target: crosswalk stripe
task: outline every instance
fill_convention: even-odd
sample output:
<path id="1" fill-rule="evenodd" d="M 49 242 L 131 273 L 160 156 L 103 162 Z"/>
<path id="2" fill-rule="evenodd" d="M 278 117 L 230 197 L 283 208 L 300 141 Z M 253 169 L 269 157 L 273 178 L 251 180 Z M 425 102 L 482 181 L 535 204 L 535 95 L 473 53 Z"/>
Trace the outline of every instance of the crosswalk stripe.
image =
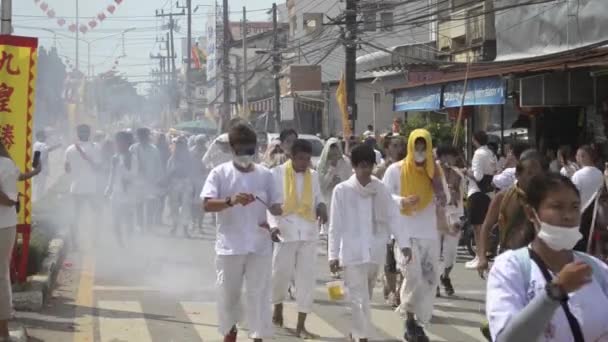
<path id="1" fill-rule="evenodd" d="M 217 307 L 215 303 L 191 302 L 179 302 L 191 323 L 194 325 L 194 328 L 203 341 L 207 342 L 214 341 L 222 341 L 223 338 L 218 331 L 219 320 L 217 314 Z M 238 342 L 244 342 L 249 341 L 246 331 L 240 330 L 237 339 Z"/>
<path id="2" fill-rule="evenodd" d="M 144 317 L 142 308 L 138 301 L 98 301 L 97 306 L 99 314 L 98 316 L 101 342 L 130 341 L 139 341 L 144 342 L 152 340 Z"/>
<path id="3" fill-rule="evenodd" d="M 307 315 L 306 326 L 309 331 L 320 337 L 318 340 L 312 339 L 306 341 L 325 341 L 329 339 L 344 338 L 344 334 L 336 329 L 319 316 L 313 312 Z M 284 327 L 296 330 L 295 329 L 297 325 L 298 310 L 295 303 L 284 303 L 283 313 L 284 321 Z"/>

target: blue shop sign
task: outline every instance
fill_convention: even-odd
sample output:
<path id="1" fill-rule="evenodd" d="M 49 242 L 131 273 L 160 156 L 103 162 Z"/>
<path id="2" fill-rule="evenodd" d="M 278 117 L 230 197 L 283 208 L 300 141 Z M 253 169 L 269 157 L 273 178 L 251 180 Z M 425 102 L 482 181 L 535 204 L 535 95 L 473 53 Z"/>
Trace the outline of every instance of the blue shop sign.
<path id="1" fill-rule="evenodd" d="M 500 77 L 490 77 L 486 78 L 468 80 L 464 105 L 497 105 L 505 103 L 505 81 Z M 444 86 L 443 97 L 443 107 L 448 108 L 457 107 L 461 106 L 464 81 L 450 82 Z"/>
<path id="2" fill-rule="evenodd" d="M 408 89 L 399 90 L 394 93 L 394 112 L 422 110 L 437 110 L 440 108 L 441 98 L 441 85 L 432 85 L 428 86 L 424 86 Z"/>

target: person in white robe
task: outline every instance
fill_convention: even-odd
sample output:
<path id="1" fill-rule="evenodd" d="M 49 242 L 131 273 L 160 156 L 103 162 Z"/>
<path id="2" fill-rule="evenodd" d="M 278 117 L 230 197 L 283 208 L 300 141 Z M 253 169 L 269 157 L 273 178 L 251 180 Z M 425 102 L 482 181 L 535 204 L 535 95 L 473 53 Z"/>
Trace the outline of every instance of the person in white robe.
<path id="1" fill-rule="evenodd" d="M 295 280 L 296 293 L 295 298 L 299 315 L 296 330 L 296 335 L 301 338 L 316 338 L 305 327 L 306 317 L 312 310 L 316 280 L 316 265 L 318 238 L 317 217 L 321 223 L 327 222 L 327 212 L 321 193 L 317 173 L 309 167 L 312 154 L 312 145 L 308 140 L 298 139 L 291 146 L 291 159 L 282 165 L 275 167 L 272 171 L 277 189 L 282 192 L 283 204 L 283 215 L 276 217 L 269 214 L 268 220 L 270 227 L 280 235 L 281 241 L 274 246 L 272 277 L 272 301 L 274 306 L 273 323 L 278 326 L 283 326 L 283 304 L 292 279 Z"/>
<path id="2" fill-rule="evenodd" d="M 408 152 L 406 157 L 403 161 L 393 164 L 387 169 L 383 181 L 393 196 L 395 202 L 401 210 L 399 217 L 401 229 L 406 230 L 412 246 L 413 260 L 408 266 L 403 258 L 397 258 L 397 264 L 404 277 L 400 293 L 401 302 L 398 311 L 406 317 L 406 331 L 404 336 L 407 341 L 429 341 L 421 324 L 429 323 L 431 319 L 437 285 L 439 281 L 440 267 L 439 263 L 440 255 L 439 233 L 437 229 L 437 207 L 445 207 L 445 197 L 439 173 L 435 171 L 435 163 L 433 159 L 431 135 L 427 130 L 421 129 L 413 130 L 408 139 Z"/>
<path id="3" fill-rule="evenodd" d="M 257 342 L 272 337 L 271 295 L 272 240 L 277 241 L 277 235 L 270 233 L 266 215 L 267 210 L 273 215 L 282 215 L 281 194 L 277 189 L 271 172 L 263 166 L 253 163 L 256 152 L 257 136 L 251 127 L 243 123 L 237 123 L 230 128 L 229 140 L 233 155 L 233 160 L 215 167 L 209 174 L 201 194 L 205 211 L 217 213 L 216 255 L 216 269 L 218 296 L 218 328 L 225 342 L 237 342 L 237 324 L 241 317 L 241 294 L 244 283 L 246 287 L 246 316 L 250 338 Z"/>
<path id="4" fill-rule="evenodd" d="M 387 242 L 390 234 L 394 235 L 403 260 L 408 261 L 412 258 L 407 232 L 399 227 L 398 208 L 393 202 L 389 191 L 380 180 L 372 176 L 375 162 L 375 154 L 372 148 L 366 145 L 359 145 L 352 150 L 351 156 L 356 175 L 337 185 L 333 193 L 328 238 L 329 250 L 328 257 L 331 272 L 337 272 L 341 266 L 344 271 L 344 278 L 353 317 L 351 339 L 365 342 L 374 337 L 374 331 L 371 319 L 370 303 L 379 270 L 384 263 Z"/>

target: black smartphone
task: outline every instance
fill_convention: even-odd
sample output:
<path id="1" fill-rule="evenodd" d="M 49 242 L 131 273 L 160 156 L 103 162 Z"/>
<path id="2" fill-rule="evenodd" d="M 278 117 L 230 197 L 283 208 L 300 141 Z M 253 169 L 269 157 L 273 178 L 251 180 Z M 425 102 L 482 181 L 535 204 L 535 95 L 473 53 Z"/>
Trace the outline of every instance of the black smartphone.
<path id="1" fill-rule="evenodd" d="M 38 168 L 38 167 L 40 163 L 41 152 L 40 151 L 36 151 L 35 150 L 33 159 L 33 163 L 32 165 L 34 169 Z"/>

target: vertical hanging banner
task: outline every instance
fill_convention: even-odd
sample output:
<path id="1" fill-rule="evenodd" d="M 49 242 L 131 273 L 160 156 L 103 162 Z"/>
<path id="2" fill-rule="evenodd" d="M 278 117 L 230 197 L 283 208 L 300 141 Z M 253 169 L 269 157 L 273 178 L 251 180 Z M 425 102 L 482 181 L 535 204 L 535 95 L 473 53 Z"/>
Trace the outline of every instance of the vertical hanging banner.
<path id="1" fill-rule="evenodd" d="M 0 35 L 0 138 L 18 168 L 23 172 L 31 169 L 33 159 L 32 136 L 37 58 L 37 48 L 38 42 L 37 38 L 4 35 Z M 21 207 L 19 212 L 18 221 L 19 226 L 31 224 L 31 191 L 30 180 L 18 183 L 18 190 L 21 195 Z"/>

